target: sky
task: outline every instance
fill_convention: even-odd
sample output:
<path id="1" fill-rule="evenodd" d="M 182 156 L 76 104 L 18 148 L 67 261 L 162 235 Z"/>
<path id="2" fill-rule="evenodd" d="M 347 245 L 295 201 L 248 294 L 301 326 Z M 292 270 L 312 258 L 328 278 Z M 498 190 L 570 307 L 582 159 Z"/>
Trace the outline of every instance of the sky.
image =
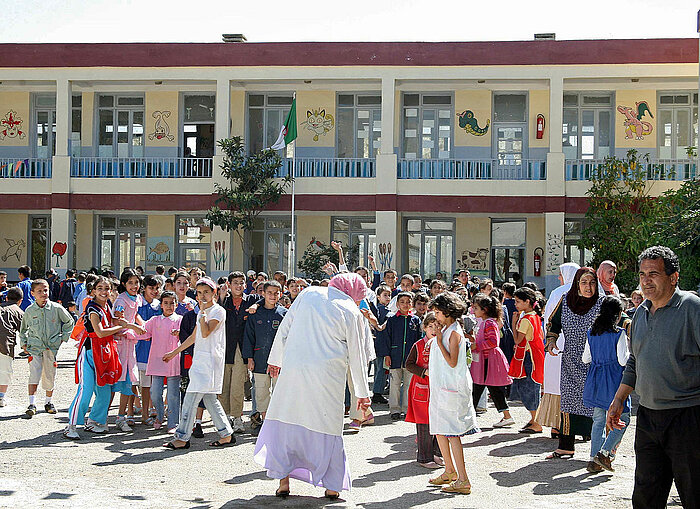
<path id="1" fill-rule="evenodd" d="M 0 42 L 50 43 L 59 42 L 221 42 L 221 33 L 243 33 L 250 42 L 293 41 L 469 41 L 531 40 L 534 33 L 555 32 L 558 40 L 568 39 L 697 37 L 696 22 L 699 2 L 691 0 L 457 0 L 329 0 L 321 1 L 299 0 L 227 0 L 26 0 L 20 1 L 2 0 L 3 31 Z"/>

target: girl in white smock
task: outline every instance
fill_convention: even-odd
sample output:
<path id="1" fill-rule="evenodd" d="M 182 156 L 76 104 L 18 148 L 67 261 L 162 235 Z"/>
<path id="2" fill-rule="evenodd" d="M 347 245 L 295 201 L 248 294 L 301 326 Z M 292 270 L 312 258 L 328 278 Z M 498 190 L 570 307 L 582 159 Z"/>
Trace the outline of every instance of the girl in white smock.
<path id="1" fill-rule="evenodd" d="M 463 331 L 457 320 L 466 312 L 466 304 L 456 293 L 444 292 L 431 301 L 430 305 L 435 313 L 438 321 L 443 327 L 436 337 L 430 341 L 429 373 L 430 394 L 429 411 L 430 433 L 437 436 L 438 443 L 445 463 L 445 471 L 439 476 L 429 481 L 432 485 L 443 485 L 442 492 L 470 494 L 471 486 L 466 471 L 462 446 L 460 437 L 476 427 L 476 415 L 472 400 L 472 381 L 468 365 L 467 351 L 469 347 Z"/>

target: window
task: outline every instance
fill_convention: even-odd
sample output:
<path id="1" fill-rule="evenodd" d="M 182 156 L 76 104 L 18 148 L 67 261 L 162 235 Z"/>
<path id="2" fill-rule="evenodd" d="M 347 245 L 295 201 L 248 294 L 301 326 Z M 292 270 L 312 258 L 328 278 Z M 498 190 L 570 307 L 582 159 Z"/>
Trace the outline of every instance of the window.
<path id="1" fill-rule="evenodd" d="M 454 118 L 452 96 L 444 94 L 434 94 L 404 93 L 403 98 L 403 157 L 407 159 L 449 159 L 452 151 L 452 123 Z"/>
<path id="2" fill-rule="evenodd" d="M 491 273 L 495 282 L 501 283 L 506 282 L 522 283 L 524 277 L 526 236 L 526 220 L 492 220 L 491 227 Z"/>
<path id="3" fill-rule="evenodd" d="M 666 159 L 688 159 L 687 147 L 697 147 L 698 139 L 698 93 L 663 93 L 659 98 L 657 127 L 658 153 L 659 158 Z"/>
<path id="4" fill-rule="evenodd" d="M 565 262 L 574 262 L 582 266 L 590 265 L 593 259 L 593 254 L 591 250 L 587 249 L 580 249 L 577 243 L 581 240 L 584 223 L 584 219 L 566 219 L 564 225 L 564 230 L 565 250 L 564 254 Z"/>
<path id="5" fill-rule="evenodd" d="M 375 218 L 337 217 L 333 217 L 331 224 L 331 240 L 340 241 L 345 246 L 349 246 L 359 245 L 358 257 L 356 265 L 360 265 L 369 266 L 367 255 L 372 254 L 379 260 L 376 256 L 376 222 Z M 350 266 L 350 259 L 348 263 Z"/>
<path id="6" fill-rule="evenodd" d="M 525 153 L 527 130 L 527 94 L 494 94 L 494 131 L 495 155 L 500 166 L 506 166 L 521 165 Z"/>
<path id="7" fill-rule="evenodd" d="M 272 146 L 278 138 L 281 128 L 289 112 L 293 99 L 292 94 L 248 94 L 248 135 L 247 140 L 249 153 L 256 153 Z M 286 157 L 293 157 L 293 144 L 286 146 Z"/>
<path id="8" fill-rule="evenodd" d="M 98 257 L 101 270 L 113 270 L 117 275 L 126 267 L 134 268 L 138 266 L 146 267 L 147 259 L 146 239 L 147 233 L 147 217 L 110 216 L 99 216 L 99 234 Z"/>
<path id="9" fill-rule="evenodd" d="M 593 94 L 565 93 L 564 97 L 563 124 L 562 128 L 563 144 L 563 149 L 566 159 L 602 159 L 613 154 L 614 111 L 612 94 Z"/>
<path id="10" fill-rule="evenodd" d="M 271 275 L 278 270 L 288 271 L 289 255 L 289 243 L 291 239 L 291 222 L 290 218 L 258 217 L 255 221 L 255 228 L 252 233 L 250 254 L 252 267 L 256 272 L 263 271 Z"/>
<path id="11" fill-rule="evenodd" d="M 144 137 L 144 97 L 138 96 L 99 95 L 98 100 L 98 157 L 143 157 Z"/>
<path id="12" fill-rule="evenodd" d="M 202 94 L 192 95 L 188 94 L 184 96 L 184 112 L 182 117 L 183 145 L 183 156 L 201 157 L 208 158 L 213 157 L 215 145 L 214 127 L 215 113 L 215 96 Z"/>
<path id="13" fill-rule="evenodd" d="M 43 159 L 51 158 L 55 154 L 56 134 L 56 99 L 55 95 L 34 94 L 33 98 L 34 126 L 35 132 L 33 133 L 35 138 L 34 149 L 34 156 Z"/>
<path id="14" fill-rule="evenodd" d="M 81 153 L 81 140 L 82 118 L 82 95 L 72 95 L 71 116 L 71 134 L 69 142 L 70 142 L 70 153 L 72 157 L 79 157 Z"/>
<path id="15" fill-rule="evenodd" d="M 374 158 L 379 153 L 381 134 L 381 95 L 339 94 L 337 100 L 337 158 Z"/>
<path id="16" fill-rule="evenodd" d="M 179 257 L 179 266 L 183 266 L 188 268 L 198 267 L 206 273 L 208 271 L 211 240 L 211 227 L 202 216 L 194 217 L 180 216 L 178 219 L 178 233 L 177 237 Z"/>
<path id="17" fill-rule="evenodd" d="M 44 277 L 44 272 L 50 268 L 51 256 L 49 252 L 50 236 L 50 216 L 29 216 L 30 233 L 29 237 L 30 241 L 29 250 L 29 264 L 35 274 L 35 277 Z"/>
<path id="18" fill-rule="evenodd" d="M 454 236 L 455 224 L 453 219 L 407 219 L 405 223 L 406 236 L 404 241 L 407 247 L 406 266 L 409 273 L 419 273 L 425 278 L 433 278 L 438 271 L 448 275 L 448 279 L 453 275 L 455 255 L 454 246 Z"/>

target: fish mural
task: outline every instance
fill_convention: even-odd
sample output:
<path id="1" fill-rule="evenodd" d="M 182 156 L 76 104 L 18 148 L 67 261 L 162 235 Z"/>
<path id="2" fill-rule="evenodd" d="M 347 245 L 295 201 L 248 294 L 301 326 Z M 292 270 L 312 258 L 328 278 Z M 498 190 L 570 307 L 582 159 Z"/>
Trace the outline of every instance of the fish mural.
<path id="1" fill-rule="evenodd" d="M 147 245 L 148 252 L 147 257 L 148 262 L 153 264 L 172 263 L 173 259 L 172 251 L 173 239 L 172 237 L 153 237 L 148 238 Z"/>

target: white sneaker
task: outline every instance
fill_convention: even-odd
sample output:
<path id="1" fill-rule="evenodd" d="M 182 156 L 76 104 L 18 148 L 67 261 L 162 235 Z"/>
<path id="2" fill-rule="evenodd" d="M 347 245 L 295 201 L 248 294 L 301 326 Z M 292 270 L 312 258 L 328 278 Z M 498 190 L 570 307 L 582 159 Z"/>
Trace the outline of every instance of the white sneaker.
<path id="1" fill-rule="evenodd" d="M 107 433 L 108 429 L 107 424 L 103 425 L 89 418 L 84 427 L 84 430 L 91 433 L 102 434 Z"/>
<path id="2" fill-rule="evenodd" d="M 130 432 L 134 430 L 128 425 L 128 423 L 126 422 L 126 418 L 118 418 L 116 421 L 115 426 L 117 430 L 124 432 Z"/>
<path id="3" fill-rule="evenodd" d="M 234 433 L 244 433 L 245 430 L 243 421 L 241 417 L 238 417 L 234 418 L 231 424 L 232 424 L 232 429 Z"/>
<path id="4" fill-rule="evenodd" d="M 69 424 L 63 432 L 63 436 L 68 439 L 73 440 L 80 440 L 81 438 L 77 431 L 76 427 Z"/>
<path id="5" fill-rule="evenodd" d="M 502 418 L 501 420 L 493 425 L 494 428 L 501 428 L 511 426 L 511 425 L 515 424 L 515 422 L 513 418 L 507 418 L 509 419 Z"/>

